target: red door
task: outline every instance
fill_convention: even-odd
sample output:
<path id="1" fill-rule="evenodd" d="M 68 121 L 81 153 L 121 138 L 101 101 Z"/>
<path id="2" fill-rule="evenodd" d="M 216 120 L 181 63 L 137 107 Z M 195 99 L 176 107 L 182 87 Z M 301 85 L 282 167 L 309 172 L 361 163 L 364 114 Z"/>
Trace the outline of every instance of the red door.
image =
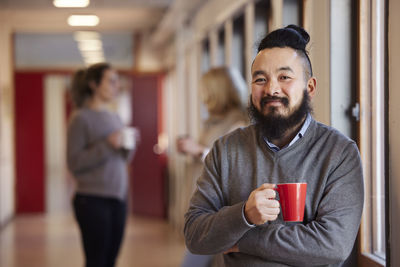
<path id="1" fill-rule="evenodd" d="M 44 153 L 44 125 L 43 102 L 43 81 L 44 73 L 38 72 L 15 72 L 15 134 L 16 182 L 16 213 L 44 212 L 45 206 L 45 182 L 44 178 L 45 174 Z"/>
<path id="2" fill-rule="evenodd" d="M 132 210 L 135 214 L 147 215 L 161 217 L 166 217 L 167 196 L 166 191 L 167 186 L 165 174 L 165 158 L 161 155 L 156 154 L 153 150 L 154 146 L 158 143 L 158 135 L 161 131 L 161 115 L 160 117 L 161 104 L 162 76 L 158 74 L 153 74 L 149 75 L 138 75 L 133 77 L 132 106 L 133 117 L 132 115 L 133 126 L 139 129 L 141 137 L 141 141 L 137 149 L 131 168 L 131 188 Z"/>

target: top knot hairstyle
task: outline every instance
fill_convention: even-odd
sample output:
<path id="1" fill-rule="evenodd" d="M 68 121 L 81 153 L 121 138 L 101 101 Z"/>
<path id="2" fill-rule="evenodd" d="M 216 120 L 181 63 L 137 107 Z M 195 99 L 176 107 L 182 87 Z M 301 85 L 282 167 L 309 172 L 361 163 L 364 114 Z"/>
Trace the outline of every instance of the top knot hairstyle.
<path id="1" fill-rule="evenodd" d="M 261 51 L 268 48 L 273 48 L 277 47 L 281 48 L 288 47 L 293 49 L 305 60 L 306 66 L 305 70 L 308 77 L 309 78 L 313 76 L 311 62 L 308 56 L 308 51 L 307 53 L 306 47 L 310 40 L 309 34 L 302 28 L 298 26 L 294 25 L 289 25 L 284 28 L 281 28 L 271 32 L 265 37 L 261 41 L 258 47 L 257 52 Z"/>

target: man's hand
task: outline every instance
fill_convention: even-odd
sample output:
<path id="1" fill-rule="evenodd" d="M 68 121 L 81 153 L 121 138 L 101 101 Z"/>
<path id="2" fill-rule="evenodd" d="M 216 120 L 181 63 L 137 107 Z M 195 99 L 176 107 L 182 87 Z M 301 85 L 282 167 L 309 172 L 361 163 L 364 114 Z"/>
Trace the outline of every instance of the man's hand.
<path id="1" fill-rule="evenodd" d="M 265 183 L 258 188 L 252 191 L 245 205 L 245 216 L 248 222 L 253 224 L 260 225 L 266 223 L 267 221 L 271 221 L 275 220 L 280 212 L 280 208 L 279 201 L 275 200 L 276 194 L 274 189 L 275 185 Z"/>

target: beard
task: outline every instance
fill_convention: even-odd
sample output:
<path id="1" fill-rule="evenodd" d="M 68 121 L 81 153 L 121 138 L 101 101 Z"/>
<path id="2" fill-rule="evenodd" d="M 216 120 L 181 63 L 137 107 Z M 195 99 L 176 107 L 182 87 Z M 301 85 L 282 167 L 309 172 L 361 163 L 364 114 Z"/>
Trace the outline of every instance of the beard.
<path id="1" fill-rule="evenodd" d="M 307 90 L 305 88 L 303 95 L 303 97 L 300 104 L 292 113 L 287 116 L 283 116 L 277 113 L 277 107 L 269 107 L 269 113 L 265 115 L 254 106 L 251 95 L 249 103 L 248 113 L 251 120 L 256 126 L 260 130 L 261 134 L 269 140 L 275 140 L 280 138 L 289 130 L 295 127 L 299 124 L 304 120 L 308 113 L 312 113 L 312 108 L 310 104 L 310 97 Z M 289 104 L 289 100 L 285 97 L 267 96 L 260 99 L 260 104 L 261 110 L 269 100 L 280 100 L 285 108 L 288 108 Z"/>

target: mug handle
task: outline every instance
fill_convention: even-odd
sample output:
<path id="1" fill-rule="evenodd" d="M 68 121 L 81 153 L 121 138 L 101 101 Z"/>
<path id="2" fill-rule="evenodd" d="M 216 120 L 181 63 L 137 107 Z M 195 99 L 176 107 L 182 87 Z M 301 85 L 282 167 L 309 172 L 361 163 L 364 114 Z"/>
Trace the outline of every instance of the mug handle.
<path id="1" fill-rule="evenodd" d="M 276 197 L 275 198 L 271 198 L 269 199 L 274 199 L 279 200 L 279 195 L 278 188 L 276 184 L 274 188 L 272 188 L 276 193 Z M 278 198 L 276 198 L 277 196 Z"/>

